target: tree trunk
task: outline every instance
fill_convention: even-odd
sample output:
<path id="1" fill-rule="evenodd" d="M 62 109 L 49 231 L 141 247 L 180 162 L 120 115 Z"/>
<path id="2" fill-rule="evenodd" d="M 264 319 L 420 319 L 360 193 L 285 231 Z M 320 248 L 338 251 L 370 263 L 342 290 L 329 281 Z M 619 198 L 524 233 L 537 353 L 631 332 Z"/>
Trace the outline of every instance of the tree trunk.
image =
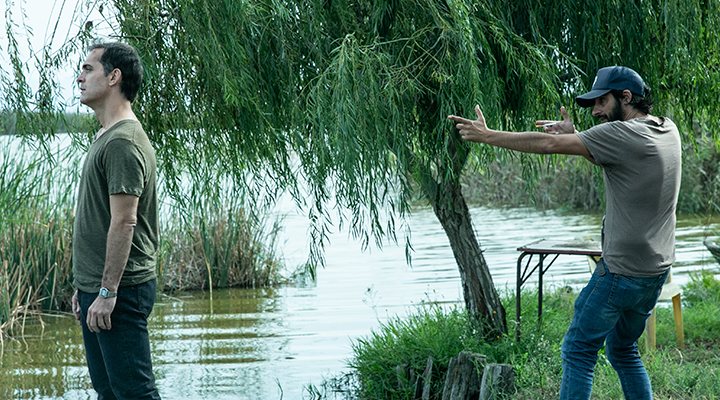
<path id="1" fill-rule="evenodd" d="M 436 196 L 430 196 L 433 209 L 447 236 L 459 269 L 465 302 L 468 312 L 473 319 L 481 323 L 481 328 L 485 337 L 489 339 L 494 339 L 507 332 L 506 316 L 505 311 L 494 285 L 488 266 L 474 232 L 468 208 L 461 191 L 461 187 L 458 180 L 439 182 L 436 187 Z"/>

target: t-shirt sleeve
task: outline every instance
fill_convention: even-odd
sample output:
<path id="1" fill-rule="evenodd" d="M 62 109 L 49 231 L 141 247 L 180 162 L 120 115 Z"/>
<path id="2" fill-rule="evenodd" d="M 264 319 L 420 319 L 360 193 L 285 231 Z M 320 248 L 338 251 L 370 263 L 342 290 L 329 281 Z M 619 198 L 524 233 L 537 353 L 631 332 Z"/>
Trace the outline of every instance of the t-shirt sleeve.
<path id="1" fill-rule="evenodd" d="M 597 125 L 585 131 L 579 133 L 579 137 L 590 153 L 597 164 L 610 166 L 620 163 L 634 151 L 631 138 L 630 139 L 628 129 L 624 129 L 620 122 L 610 122 Z"/>
<path id="2" fill-rule="evenodd" d="M 104 158 L 104 163 L 107 181 L 109 195 L 122 194 L 128 194 L 140 197 L 144 190 L 146 180 L 145 177 L 145 160 L 142 154 L 135 144 L 128 140 L 124 139 L 114 139 L 107 143 Z"/>

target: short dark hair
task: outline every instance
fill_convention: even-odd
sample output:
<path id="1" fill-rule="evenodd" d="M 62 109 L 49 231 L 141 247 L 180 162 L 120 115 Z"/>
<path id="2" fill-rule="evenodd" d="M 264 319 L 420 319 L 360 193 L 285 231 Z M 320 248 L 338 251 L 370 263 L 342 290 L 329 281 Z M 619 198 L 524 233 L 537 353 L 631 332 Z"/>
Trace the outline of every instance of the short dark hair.
<path id="1" fill-rule="evenodd" d="M 121 71 L 122 77 L 120 90 L 129 101 L 133 102 L 137 94 L 142 83 L 144 68 L 137 52 L 135 48 L 127 44 L 118 42 L 96 42 L 89 47 L 87 51 L 92 51 L 96 49 L 103 49 L 104 51 L 99 61 L 103 66 L 105 76 L 116 68 Z"/>
<path id="2" fill-rule="evenodd" d="M 652 110 L 653 106 L 653 100 L 651 90 L 647 85 L 644 85 L 643 92 L 644 90 L 644 96 L 639 95 L 635 93 L 632 93 L 632 99 L 629 104 L 641 112 L 645 114 L 650 114 Z M 623 90 L 611 90 L 611 94 L 615 97 L 616 100 L 620 101 L 623 96 Z"/>

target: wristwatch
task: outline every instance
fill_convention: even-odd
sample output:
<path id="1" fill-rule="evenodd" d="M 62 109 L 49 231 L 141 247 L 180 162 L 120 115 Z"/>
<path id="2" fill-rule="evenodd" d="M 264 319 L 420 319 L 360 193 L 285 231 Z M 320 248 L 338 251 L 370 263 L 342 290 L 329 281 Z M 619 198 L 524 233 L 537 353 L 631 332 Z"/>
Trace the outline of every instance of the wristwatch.
<path id="1" fill-rule="evenodd" d="M 117 296 L 117 292 L 113 292 L 109 291 L 106 287 L 101 287 L 99 291 L 99 297 L 106 298 L 104 299 L 115 297 Z"/>

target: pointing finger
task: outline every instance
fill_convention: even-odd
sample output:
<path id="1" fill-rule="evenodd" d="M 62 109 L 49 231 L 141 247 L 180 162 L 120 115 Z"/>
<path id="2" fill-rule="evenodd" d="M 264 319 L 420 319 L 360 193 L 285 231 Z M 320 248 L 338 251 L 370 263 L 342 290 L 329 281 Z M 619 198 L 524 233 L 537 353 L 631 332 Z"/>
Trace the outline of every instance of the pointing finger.
<path id="1" fill-rule="evenodd" d="M 467 119 L 462 117 L 453 115 L 449 115 L 447 118 L 458 123 L 472 123 L 472 120 Z"/>

